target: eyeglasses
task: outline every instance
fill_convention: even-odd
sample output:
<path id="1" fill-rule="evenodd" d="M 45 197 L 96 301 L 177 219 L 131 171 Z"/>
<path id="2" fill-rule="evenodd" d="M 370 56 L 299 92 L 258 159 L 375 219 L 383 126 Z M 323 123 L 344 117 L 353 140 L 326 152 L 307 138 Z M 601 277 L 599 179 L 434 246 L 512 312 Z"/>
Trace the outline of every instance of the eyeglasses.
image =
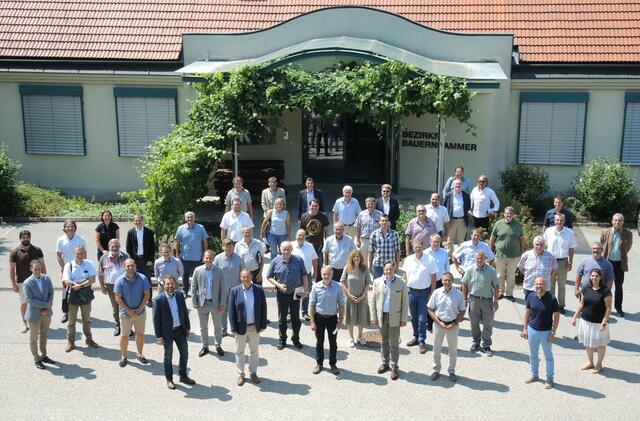
<path id="1" fill-rule="evenodd" d="M 390 193 L 390 190 L 382 190 L 383 193 Z"/>
<path id="2" fill-rule="evenodd" d="M 426 210 L 417 210 L 417 212 L 422 213 L 426 212 Z"/>
<path id="3" fill-rule="evenodd" d="M 478 183 L 486 183 L 489 181 L 485 180 L 478 180 Z"/>

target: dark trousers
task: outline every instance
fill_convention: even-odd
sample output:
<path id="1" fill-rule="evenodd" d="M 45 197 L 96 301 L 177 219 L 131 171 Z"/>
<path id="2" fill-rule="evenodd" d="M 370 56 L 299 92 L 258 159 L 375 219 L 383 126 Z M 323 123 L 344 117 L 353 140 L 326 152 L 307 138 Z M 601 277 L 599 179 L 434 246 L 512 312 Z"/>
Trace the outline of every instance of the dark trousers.
<path id="1" fill-rule="evenodd" d="M 622 311 L 623 294 L 624 272 L 622 269 L 622 265 L 621 261 L 610 261 L 614 270 L 614 275 L 615 279 L 614 282 L 615 286 L 614 297 L 614 307 L 616 311 Z"/>
<path id="2" fill-rule="evenodd" d="M 151 267 L 147 266 L 146 264 L 146 260 L 141 256 L 135 256 L 134 258 L 136 265 L 136 270 L 137 272 L 142 274 L 146 277 L 150 284 L 151 284 Z M 151 302 L 153 289 L 150 290 L 149 302 Z"/>
<path id="3" fill-rule="evenodd" d="M 299 342 L 299 333 L 301 325 L 300 318 L 300 300 L 294 300 L 294 294 L 285 294 L 279 291 L 277 293 L 277 302 L 279 321 L 279 341 L 282 343 L 286 343 L 287 337 L 287 315 L 290 314 L 293 333 L 292 336 L 292 340 L 294 343 Z"/>
<path id="4" fill-rule="evenodd" d="M 433 329 L 433 326 L 434 320 L 432 319 L 427 310 L 427 329 L 430 333 Z M 436 282 L 436 289 L 437 289 L 443 286 L 442 282 L 443 281 L 439 280 L 437 281 Z"/>
<path id="5" fill-rule="evenodd" d="M 189 292 L 190 288 L 190 278 L 193 274 L 196 267 L 200 266 L 203 263 L 199 261 L 193 261 L 180 259 L 183 265 L 183 291 L 186 296 Z"/>
<path id="6" fill-rule="evenodd" d="M 310 274 L 308 274 L 308 279 L 313 282 L 317 282 L 321 280 L 320 272 L 323 265 L 323 261 L 322 244 L 318 245 L 313 245 L 315 251 L 318 257 L 317 266 L 318 269 L 316 275 L 315 273 L 315 278 L 312 278 Z M 308 310 L 309 298 L 307 297 L 302 300 L 301 308 L 303 316 L 304 315 L 308 314 Z"/>
<path id="7" fill-rule="evenodd" d="M 315 333 L 316 339 L 316 363 L 322 367 L 324 359 L 324 346 L 325 330 L 329 340 L 329 362 L 332 366 L 336 364 L 337 360 L 337 334 L 334 334 L 337 324 L 337 315 L 329 316 L 323 316 L 316 313 L 315 316 L 316 329 Z"/>
<path id="8" fill-rule="evenodd" d="M 187 377 L 188 347 L 187 338 L 183 328 L 180 327 L 173 330 L 173 340 L 176 344 L 179 352 L 179 373 L 180 377 Z M 173 351 L 173 342 L 165 342 L 164 347 L 164 372 L 166 379 L 172 381 L 173 375 L 173 367 L 172 363 Z"/>
<path id="9" fill-rule="evenodd" d="M 489 227 L 490 218 L 489 217 L 479 218 L 474 217 L 473 220 L 473 227 L 476 228 L 484 228 L 486 231 Z"/>
<path id="10" fill-rule="evenodd" d="M 252 281 L 254 283 L 260 285 L 262 285 L 262 281 L 258 282 L 257 279 L 257 275 L 259 274 L 260 270 L 261 269 L 255 269 L 257 270 L 251 271 Z"/>
<path id="11" fill-rule="evenodd" d="M 333 281 L 340 282 L 344 269 L 333 269 L 333 273 L 332 278 Z"/>

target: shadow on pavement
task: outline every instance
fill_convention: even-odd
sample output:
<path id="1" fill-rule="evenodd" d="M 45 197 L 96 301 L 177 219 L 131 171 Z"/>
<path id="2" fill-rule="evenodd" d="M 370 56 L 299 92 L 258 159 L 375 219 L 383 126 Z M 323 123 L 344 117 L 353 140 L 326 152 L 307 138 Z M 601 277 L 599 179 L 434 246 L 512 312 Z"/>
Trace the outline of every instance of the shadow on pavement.
<path id="1" fill-rule="evenodd" d="M 50 328 L 48 332 L 48 339 L 66 339 L 67 337 L 67 329 L 65 328 L 60 328 L 52 329 Z"/>
<path id="2" fill-rule="evenodd" d="M 261 392 L 265 392 L 286 395 L 299 395 L 303 396 L 309 394 L 311 387 L 306 384 L 299 384 L 265 378 L 261 378 L 261 383 L 257 385 Z"/>
<path id="3" fill-rule="evenodd" d="M 516 361 L 525 362 L 529 362 L 529 355 L 517 352 L 509 351 L 501 350 L 503 351 L 495 351 L 494 357 L 504 358 L 509 360 Z"/>
<path id="4" fill-rule="evenodd" d="M 607 378 L 625 381 L 629 383 L 640 383 L 640 374 L 637 373 L 624 371 L 608 367 L 604 367 L 600 374 Z"/>
<path id="5" fill-rule="evenodd" d="M 189 387 L 176 383 L 177 390 L 183 391 L 185 395 L 184 398 L 189 399 L 197 399 L 201 400 L 208 399 L 217 399 L 221 401 L 230 401 L 232 397 L 229 389 L 219 386 L 212 385 L 208 386 L 197 384 Z"/>
<path id="6" fill-rule="evenodd" d="M 560 338 L 556 338 L 554 341 L 554 345 L 555 345 L 562 348 L 576 350 L 581 350 L 585 347 L 572 337 L 571 337 L 564 336 Z"/>
<path id="7" fill-rule="evenodd" d="M 83 378 L 89 380 L 97 379 L 93 368 L 88 368 L 82 367 L 76 364 L 67 364 L 58 362 L 54 365 L 48 365 L 47 369 L 51 374 L 64 377 L 66 379 L 72 379 Z"/>
<path id="8" fill-rule="evenodd" d="M 494 319 L 493 324 L 493 328 L 497 329 L 506 330 L 514 330 L 520 332 L 522 331 L 522 324 L 519 324 L 508 322 L 497 320 Z"/>
<path id="9" fill-rule="evenodd" d="M 554 383 L 554 389 L 571 395 L 580 396 L 593 399 L 602 399 L 606 397 L 605 395 L 599 392 L 589 389 L 573 386 L 564 384 Z"/>
<path id="10" fill-rule="evenodd" d="M 299 352 L 307 356 L 315 361 L 315 341 L 311 344 L 303 343 L 303 349 L 301 350 L 296 349 L 290 341 L 287 342 L 287 347 L 280 352 L 291 351 Z M 265 337 L 261 337 L 261 345 L 263 344 L 273 346 L 274 348 L 278 346 L 279 340 L 274 338 Z M 348 355 L 346 352 L 341 350 L 339 345 L 338 347 L 337 354 L 337 360 L 339 361 L 346 360 Z M 328 342 L 329 341 L 325 340 L 325 360 L 328 360 L 329 353 L 328 346 Z"/>
<path id="11" fill-rule="evenodd" d="M 465 387 L 469 388 L 473 390 L 486 391 L 495 391 L 501 393 L 506 393 L 510 391 L 510 388 L 506 385 L 500 383 L 490 382 L 491 381 L 478 380 L 467 377 L 463 377 L 458 374 L 458 384 Z"/>
<path id="12" fill-rule="evenodd" d="M 616 349 L 635 353 L 640 353 L 640 346 L 639 344 L 620 341 L 618 340 L 611 340 L 608 344 L 608 346 Z"/>
<path id="13" fill-rule="evenodd" d="M 387 378 L 383 377 L 383 375 L 371 375 L 359 373 L 344 369 L 340 367 L 341 373 L 336 377 L 340 380 L 346 380 L 355 382 L 359 383 L 370 384 L 374 384 L 378 386 L 386 385 L 388 382 Z"/>

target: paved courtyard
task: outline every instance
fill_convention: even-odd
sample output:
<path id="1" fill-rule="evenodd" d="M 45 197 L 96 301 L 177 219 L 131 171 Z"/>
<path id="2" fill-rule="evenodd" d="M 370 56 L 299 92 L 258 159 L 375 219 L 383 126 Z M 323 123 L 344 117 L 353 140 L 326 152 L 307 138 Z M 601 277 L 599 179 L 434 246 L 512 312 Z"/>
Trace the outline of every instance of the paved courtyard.
<path id="1" fill-rule="evenodd" d="M 432 336 L 428 336 L 428 353 L 423 355 L 403 344 L 411 338 L 410 327 L 403 329 L 400 362 L 400 379 L 394 382 L 375 372 L 380 362 L 378 349 L 347 347 L 348 333 L 343 329 L 338 336 L 338 365 L 342 372 L 337 378 L 326 371 L 313 376 L 315 340 L 307 323 L 300 330 L 304 350 L 287 349 L 277 352 L 277 325 L 273 322 L 261 338 L 259 374 L 264 381 L 259 385 L 248 383 L 241 387 L 235 385 L 234 340 L 228 336 L 222 341 L 226 356 L 208 355 L 199 359 L 200 340 L 196 313 L 190 312 L 193 330 L 190 340 L 190 376 L 198 382 L 193 388 L 178 384 L 178 391 L 166 389 L 162 367 L 162 347 L 156 345 L 148 312 L 145 354 L 151 363 L 143 367 L 130 352 L 130 365 L 120 369 L 118 338 L 112 336 L 112 324 L 108 298 L 98 292 L 92 309 L 93 333 L 99 349 L 86 349 L 83 339 L 77 340 L 78 350 L 65 354 L 66 326 L 60 323 L 61 290 L 56 290 L 49 344 L 49 356 L 60 363 L 44 371 L 35 369 L 28 345 L 28 334 L 19 334 L 18 296 L 9 289 L 8 252 L 17 245 L 17 232 L 27 227 L 33 232 L 33 243 L 44 249 L 48 269 L 58 287 L 60 279 L 53 251 L 56 239 L 61 233 L 62 223 L 0 224 L 0 318 L 3 328 L 0 332 L 0 385 L 4 398 L 2 419 L 149 419 L 164 415 L 171 418 L 240 419 L 378 419 L 382 416 L 405 420 L 416 416 L 440 419 L 568 419 L 633 419 L 640 408 L 640 287 L 640 244 L 636 244 L 630 255 L 631 270 L 625 285 L 625 318 L 611 317 L 611 339 L 601 376 L 578 370 L 586 358 L 584 348 L 573 339 L 577 330 L 569 322 L 577 303 L 570 295 L 567 300 L 569 312 L 562 317 L 554 350 L 556 369 L 556 387 L 552 390 L 543 390 L 543 382 L 531 385 L 523 384 L 529 375 L 528 345 L 519 335 L 522 328 L 523 303 L 521 290 L 516 291 L 517 302 L 501 301 L 494 325 L 494 358 L 469 353 L 470 339 L 468 320 L 462 323 L 457 373 L 460 380 L 454 384 L 445 376 L 434 382 L 430 380 Z M 576 229 L 579 245 L 576 266 L 589 252 L 588 243 L 599 237 L 600 229 L 582 227 Z M 79 223 L 79 231 L 89 242 L 89 259 L 95 259 L 94 223 Z M 268 296 L 269 319 L 277 320 L 274 294 Z M 121 239 L 131 225 L 121 223 Z M 634 229 L 634 240 L 640 242 Z"/>

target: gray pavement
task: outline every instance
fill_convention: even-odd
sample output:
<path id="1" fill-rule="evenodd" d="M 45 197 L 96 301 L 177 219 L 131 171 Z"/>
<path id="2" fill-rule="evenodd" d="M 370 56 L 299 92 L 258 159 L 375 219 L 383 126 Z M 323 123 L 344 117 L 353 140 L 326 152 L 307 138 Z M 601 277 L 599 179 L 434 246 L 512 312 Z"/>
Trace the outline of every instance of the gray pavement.
<path id="1" fill-rule="evenodd" d="M 98 350 L 86 349 L 83 340 L 77 339 L 78 349 L 68 354 L 64 353 L 66 326 L 60 323 L 60 290 L 56 291 L 49 347 L 49 356 L 60 364 L 43 372 L 34 367 L 28 347 L 28 334 L 19 333 L 18 296 L 9 290 L 8 251 L 17 245 L 17 232 L 24 227 L 31 229 L 34 243 L 44 249 L 48 268 L 56 284 L 59 279 L 53 251 L 56 239 L 61 233 L 62 223 L 0 224 L 0 318 L 3 328 L 0 332 L 0 388 L 4 395 L 3 419 L 93 419 L 104 418 L 149 419 L 171 407 L 178 417 L 286 419 L 364 419 L 391 415 L 396 419 L 408 419 L 419 414 L 440 419 L 501 419 L 582 418 L 633 419 L 640 408 L 638 397 L 640 378 L 640 287 L 636 278 L 640 270 L 640 246 L 636 245 L 630 256 L 631 269 L 625 284 L 625 318 L 611 317 L 611 339 L 601 376 L 579 371 L 586 352 L 573 338 L 577 330 L 568 323 L 577 303 L 570 295 L 567 300 L 569 312 L 562 317 L 554 350 L 557 384 L 553 390 L 543 390 L 543 383 L 524 385 L 529 375 L 527 343 L 519 337 L 523 315 L 522 290 L 516 290 L 517 303 L 501 300 L 494 325 L 494 358 L 469 354 L 470 338 L 468 321 L 462 322 L 457 371 L 460 380 L 454 385 L 446 375 L 434 382 L 430 381 L 432 337 L 428 335 L 429 352 L 424 356 L 403 344 L 411 338 L 410 327 L 403 329 L 400 362 L 400 379 L 395 382 L 375 372 L 380 362 L 378 350 L 365 348 L 349 349 L 346 329 L 338 334 L 338 365 L 343 372 L 336 378 L 326 371 L 313 376 L 315 338 L 307 325 L 302 326 L 301 339 L 306 348 L 300 351 L 289 348 L 277 352 L 277 325 L 273 322 L 262 337 L 259 374 L 264 380 L 258 387 L 248 382 L 242 388 L 235 385 L 234 338 L 223 339 L 224 358 L 211 355 L 197 357 L 200 348 L 197 315 L 191 312 L 191 320 L 194 330 L 190 339 L 190 375 L 199 383 L 193 387 L 178 386 L 177 392 L 166 389 L 162 369 L 162 348 L 154 343 L 149 313 L 147 323 L 145 354 L 152 364 L 143 366 L 136 362 L 130 345 L 130 366 L 118 368 L 118 338 L 113 337 L 108 298 L 98 292 L 92 310 L 94 339 L 101 345 Z M 579 244 L 576 266 L 589 252 L 589 242 L 599 237 L 599 228 L 576 228 Z M 94 223 L 79 223 L 79 232 L 89 241 L 89 258 L 95 258 Z M 269 319 L 277 320 L 275 296 L 269 295 Z M 130 225 L 122 222 L 122 239 Z"/>

